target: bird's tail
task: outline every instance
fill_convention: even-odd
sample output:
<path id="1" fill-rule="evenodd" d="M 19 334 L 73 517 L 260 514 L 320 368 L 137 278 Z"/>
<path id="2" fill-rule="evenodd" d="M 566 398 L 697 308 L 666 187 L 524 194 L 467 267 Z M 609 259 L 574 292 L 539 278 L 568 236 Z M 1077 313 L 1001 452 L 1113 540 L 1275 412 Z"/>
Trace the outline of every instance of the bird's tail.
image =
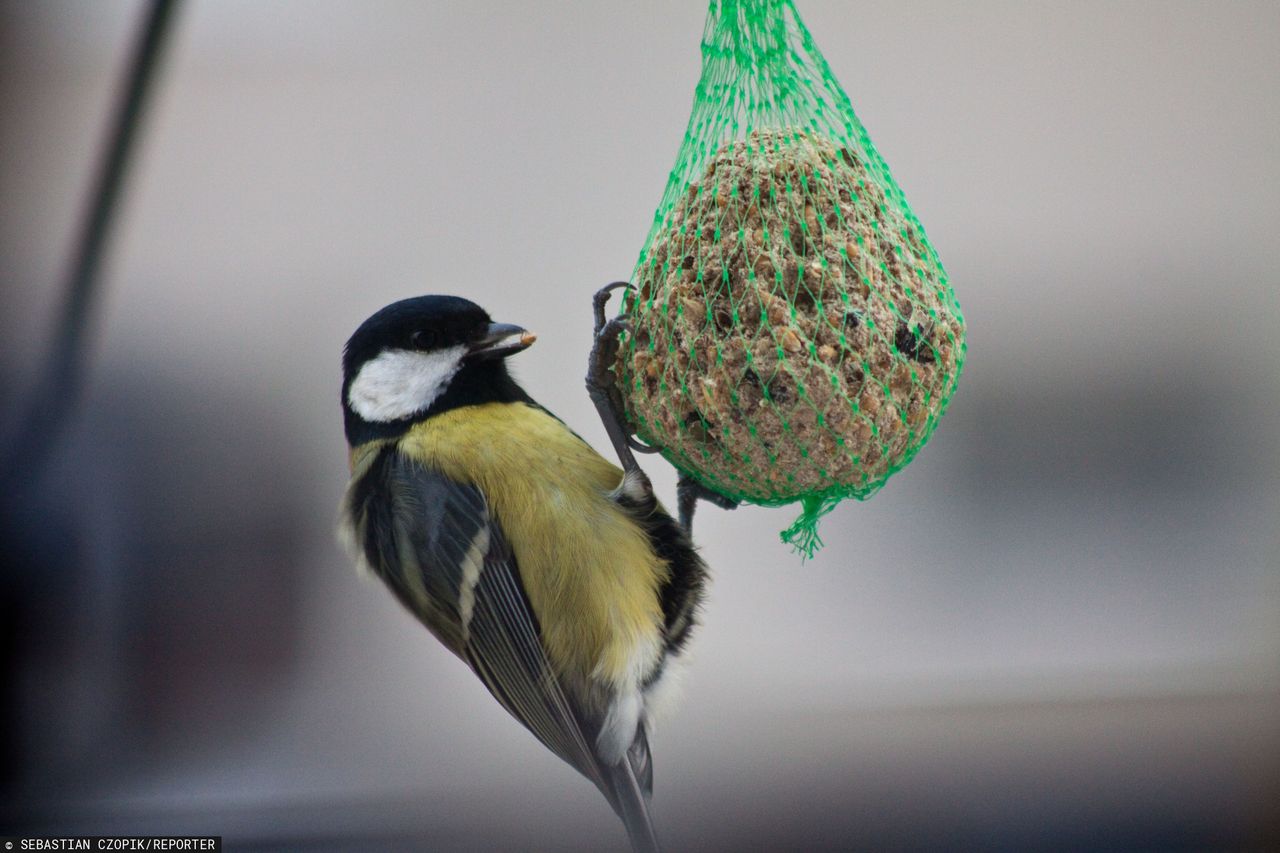
<path id="1" fill-rule="evenodd" d="M 624 823 L 634 853 L 660 853 L 660 849 L 649 813 L 648 804 L 652 789 L 652 768 L 650 751 L 644 729 L 641 727 L 634 742 L 617 764 L 604 768 L 605 794 L 613 808 Z"/>
<path id="2" fill-rule="evenodd" d="M 648 798 L 642 788 L 629 752 L 626 758 L 606 771 L 613 795 L 610 799 L 615 810 L 624 823 L 634 853 L 661 853 L 648 809 Z"/>

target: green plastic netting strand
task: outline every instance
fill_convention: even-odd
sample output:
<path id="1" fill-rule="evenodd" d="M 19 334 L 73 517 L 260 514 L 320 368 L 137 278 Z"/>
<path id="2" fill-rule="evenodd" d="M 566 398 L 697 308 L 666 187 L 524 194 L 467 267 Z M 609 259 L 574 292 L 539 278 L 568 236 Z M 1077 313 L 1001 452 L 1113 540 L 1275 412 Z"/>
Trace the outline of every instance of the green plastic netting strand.
<path id="1" fill-rule="evenodd" d="M 702 67 L 689 125 L 632 277 L 637 290 L 622 304 L 630 323 L 615 366 L 631 425 L 675 466 L 726 497 L 768 506 L 802 502 L 802 514 L 781 536 L 808 557 L 819 545 L 817 521 L 844 498 L 866 499 L 912 459 L 933 432 L 955 389 L 965 356 L 964 319 L 937 255 L 790 0 L 712 0 L 702 43 Z"/>

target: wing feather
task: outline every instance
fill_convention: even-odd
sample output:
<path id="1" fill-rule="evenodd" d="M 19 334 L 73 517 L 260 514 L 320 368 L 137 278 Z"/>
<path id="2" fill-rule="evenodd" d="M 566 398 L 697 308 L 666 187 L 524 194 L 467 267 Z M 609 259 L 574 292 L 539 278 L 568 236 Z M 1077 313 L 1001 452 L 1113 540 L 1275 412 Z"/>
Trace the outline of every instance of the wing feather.
<path id="1" fill-rule="evenodd" d="M 497 699 L 550 749 L 593 781 L 603 781 L 596 760 L 583 730 L 584 721 L 568 698 L 549 664 L 536 631 L 536 625 L 505 559 L 487 563 L 481 575 L 472 622 L 468 655 L 477 671 L 486 670 L 493 677 L 485 682 Z"/>
<path id="2" fill-rule="evenodd" d="M 592 746 L 601 722 L 570 697 L 547 658 L 537 621 L 523 587 L 512 549 L 480 489 L 424 468 L 391 447 L 386 449 L 350 491 L 347 510 L 368 562 L 408 609 L 451 649 L 469 663 L 497 700 L 547 747 L 597 785 L 613 801 L 615 796 Z"/>

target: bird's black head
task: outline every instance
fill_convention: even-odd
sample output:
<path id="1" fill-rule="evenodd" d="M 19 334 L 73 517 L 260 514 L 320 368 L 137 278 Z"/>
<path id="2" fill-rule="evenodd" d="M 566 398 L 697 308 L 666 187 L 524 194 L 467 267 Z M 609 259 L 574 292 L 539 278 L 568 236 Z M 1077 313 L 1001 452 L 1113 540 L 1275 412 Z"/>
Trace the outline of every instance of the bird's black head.
<path id="1" fill-rule="evenodd" d="M 503 359 L 530 346 L 535 337 L 520 326 L 493 323 L 485 311 L 465 298 L 432 295 L 406 299 L 388 305 L 367 319 L 346 343 L 343 359 L 344 379 L 342 393 L 347 440 L 353 447 L 375 438 L 397 436 L 415 422 L 448 409 L 485 402 L 530 401 L 508 374 Z"/>

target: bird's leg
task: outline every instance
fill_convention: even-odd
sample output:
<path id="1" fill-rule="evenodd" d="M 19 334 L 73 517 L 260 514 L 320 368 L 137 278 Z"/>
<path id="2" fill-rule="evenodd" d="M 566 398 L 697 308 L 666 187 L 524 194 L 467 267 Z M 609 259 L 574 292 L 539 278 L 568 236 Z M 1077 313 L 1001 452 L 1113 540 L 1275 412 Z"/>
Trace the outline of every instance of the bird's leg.
<path id="1" fill-rule="evenodd" d="M 593 295 L 594 327 L 594 342 L 588 378 L 588 387 L 598 386 L 604 388 L 609 398 L 610 413 L 601 415 L 606 421 L 613 420 L 618 424 L 629 448 L 633 451 L 648 454 L 658 453 L 658 449 L 644 444 L 636 439 L 630 430 L 626 428 L 622 414 L 624 408 L 622 398 L 612 373 L 619 344 L 618 336 L 629 328 L 627 319 L 619 317 L 606 322 L 604 311 L 612 292 L 618 289 L 635 289 L 628 281 L 617 281 L 602 288 Z"/>
<path id="2" fill-rule="evenodd" d="M 627 282 L 614 282 L 600 289 L 593 297 L 594 327 L 594 340 L 586 383 L 588 392 L 598 411 L 625 473 L 644 478 L 643 482 L 648 488 L 648 479 L 636 462 L 633 452 L 653 453 L 657 450 L 637 442 L 622 420 L 623 402 L 612 372 L 617 357 L 620 335 L 627 327 L 626 320 L 620 316 L 606 321 L 605 308 L 614 290 L 633 287 Z M 677 485 L 678 513 L 681 526 L 690 534 L 693 514 L 698 500 L 703 499 L 727 510 L 735 509 L 741 503 L 711 490 L 681 471 Z"/>
<path id="3" fill-rule="evenodd" d="M 626 321 L 619 316 L 607 321 L 603 312 L 613 290 L 632 287 L 628 282 L 614 282 L 598 291 L 593 298 L 594 324 L 594 341 L 590 356 L 586 384 L 589 395 L 595 405 L 626 475 L 640 475 L 647 487 L 648 481 L 636 462 L 633 451 L 654 452 L 652 448 L 634 442 L 622 419 L 623 401 L 612 371 L 617 357 L 620 335 L 626 328 Z"/>
<path id="4" fill-rule="evenodd" d="M 620 417 L 621 405 L 620 395 L 610 373 L 618 348 L 618 337 L 625 326 L 617 317 L 603 325 L 593 344 L 586 384 L 588 393 L 598 412 L 623 468 L 628 473 L 639 470 L 630 444 L 628 431 L 623 425 Z"/>
<path id="5" fill-rule="evenodd" d="M 732 510 L 738 507 L 741 501 L 726 497 L 708 488 L 684 472 L 680 472 L 677 483 L 677 494 L 679 522 L 688 535 L 692 534 L 692 520 L 698 499 L 703 499 L 725 510 Z"/>

